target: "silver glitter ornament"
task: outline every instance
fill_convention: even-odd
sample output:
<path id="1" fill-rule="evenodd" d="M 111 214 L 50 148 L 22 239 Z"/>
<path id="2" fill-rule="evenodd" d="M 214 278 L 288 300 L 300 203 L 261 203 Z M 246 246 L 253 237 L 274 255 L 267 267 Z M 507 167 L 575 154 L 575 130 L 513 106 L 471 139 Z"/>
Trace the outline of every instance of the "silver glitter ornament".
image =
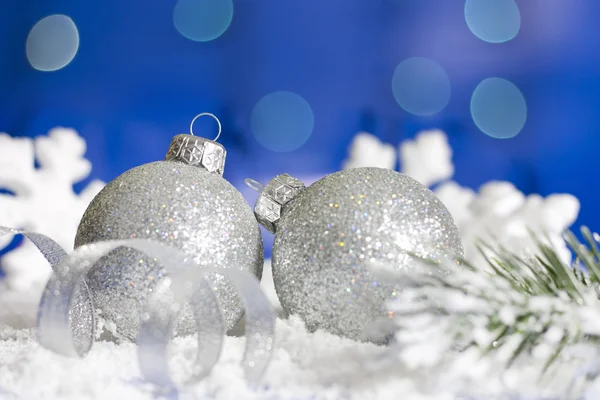
<path id="1" fill-rule="evenodd" d="M 379 282 L 372 274 L 370 266 L 378 261 L 399 268 L 419 268 L 409 253 L 435 260 L 447 257 L 455 259 L 463 254 L 459 232 L 448 210 L 428 188 L 413 179 L 392 170 L 376 168 L 358 168 L 341 171 L 325 177 L 307 188 L 297 179 L 285 174 L 273 178 L 264 188 L 252 180 L 247 180 L 248 184 L 261 192 L 255 207 L 255 214 L 262 225 L 275 234 L 272 259 L 274 284 L 282 306 L 289 314 L 298 314 L 311 331 L 320 328 L 335 334 L 358 340 L 379 341 L 383 339 L 368 330 L 378 318 L 392 315 L 385 304 L 396 297 L 398 289 L 387 283 Z"/>
<path id="2" fill-rule="evenodd" d="M 82 217 L 75 240 L 75 247 L 102 240 L 144 238 L 164 242 L 186 252 L 202 266 L 234 268 L 252 273 L 260 279 L 263 265 L 263 246 L 260 231 L 251 209 L 239 191 L 221 177 L 226 153 L 223 146 L 214 141 L 194 136 L 193 133 L 174 136 L 165 160 L 142 165 L 126 172 L 108 184 L 93 200 Z M 86 278 L 95 306 L 100 309 L 103 318 L 115 324 L 118 335 L 134 340 L 137 334 L 147 296 L 155 288 L 157 281 L 165 277 L 165 271 L 157 262 L 132 249 L 120 248 L 103 257 L 92 269 Z M 243 306 L 232 286 L 220 275 L 212 275 L 211 284 L 217 295 L 227 329 L 232 328 L 243 316 Z M 196 329 L 190 306 L 185 306 L 176 329 L 177 334 L 192 334 Z"/>

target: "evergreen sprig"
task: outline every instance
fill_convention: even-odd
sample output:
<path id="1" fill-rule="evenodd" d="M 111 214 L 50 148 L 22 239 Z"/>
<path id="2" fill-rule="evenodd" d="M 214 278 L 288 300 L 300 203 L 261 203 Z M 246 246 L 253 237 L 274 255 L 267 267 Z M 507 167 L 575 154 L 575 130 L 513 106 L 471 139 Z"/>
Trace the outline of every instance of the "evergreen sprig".
<path id="1" fill-rule="evenodd" d="M 554 249 L 533 234 L 536 249 L 530 257 L 524 257 L 488 244 L 479 244 L 488 265 L 472 265 L 464 261 L 458 268 L 422 260 L 423 268 L 414 268 L 400 273 L 387 271 L 386 275 L 402 287 L 399 297 L 390 305 L 394 314 L 395 334 L 401 358 L 409 365 L 434 368 L 452 353 L 455 359 L 478 359 L 509 369 L 515 361 L 528 356 L 540 362 L 542 375 L 556 360 L 565 355 L 565 349 L 582 344 L 600 345 L 600 236 L 583 227 L 581 231 L 584 240 L 582 244 L 572 232 L 565 233 L 564 239 L 576 257 L 572 266 L 562 262 Z"/>

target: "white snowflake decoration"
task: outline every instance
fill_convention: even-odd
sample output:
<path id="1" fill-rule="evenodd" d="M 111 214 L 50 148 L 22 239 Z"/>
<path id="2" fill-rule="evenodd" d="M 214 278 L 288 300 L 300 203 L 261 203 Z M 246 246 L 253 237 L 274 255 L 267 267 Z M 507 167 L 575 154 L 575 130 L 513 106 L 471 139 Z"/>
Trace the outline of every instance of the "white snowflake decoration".
<path id="1" fill-rule="evenodd" d="M 55 128 L 50 131 L 47 137 L 27 138 L 14 138 L 0 132 L 0 187 L 15 194 L 0 194 L 0 225 L 42 233 L 52 238 L 68 251 L 72 249 L 77 227 L 82 215 L 89 203 L 105 184 L 100 181 L 94 180 L 78 196 L 73 190 L 73 185 L 87 177 L 91 170 L 91 163 L 83 157 L 86 149 L 86 143 L 73 129 Z M 3 257 L 1 263 L 7 277 L 0 281 L 0 321 L 16 327 L 33 325 L 41 293 L 50 273 L 50 268 L 44 257 L 26 240 L 23 244 Z M 36 159 L 40 168 L 34 168 Z"/>
<path id="2" fill-rule="evenodd" d="M 576 219 L 579 212 L 579 201 L 574 196 L 567 194 L 554 194 L 544 198 L 536 194 L 526 196 L 518 190 L 510 182 L 488 182 L 481 187 L 478 195 L 461 211 L 469 217 L 457 221 L 465 249 L 465 257 L 475 265 L 486 265 L 483 256 L 475 246 L 478 239 L 497 246 L 502 246 L 511 251 L 520 255 L 531 254 L 532 249 L 536 249 L 530 231 L 540 239 L 551 245 L 566 264 L 571 262 L 571 253 L 562 239 L 562 233 L 572 225 Z M 451 203 L 456 200 L 446 197 L 447 193 L 443 187 L 435 191 L 443 202 Z"/>
<path id="3" fill-rule="evenodd" d="M 454 173 L 454 166 L 452 163 L 452 150 L 449 145 L 445 133 L 439 130 L 422 131 L 414 140 L 406 140 L 400 144 L 399 149 L 401 164 L 401 172 L 417 180 L 427 186 L 430 186 L 438 182 L 451 178 Z"/>
<path id="4" fill-rule="evenodd" d="M 393 169 L 396 162 L 396 153 L 394 147 L 388 144 L 382 143 L 377 137 L 365 132 L 359 132 L 354 138 L 349 150 L 349 158 L 343 164 L 344 169 L 363 167 L 376 167 Z"/>
<path id="5" fill-rule="evenodd" d="M 402 172 L 429 186 L 440 183 L 434 191 L 451 213 L 461 233 L 466 259 L 476 265 L 483 265 L 483 258 L 476 246 L 478 240 L 483 240 L 496 245 L 500 245 L 517 254 L 528 253 L 534 246 L 529 231 L 546 238 L 565 262 L 570 262 L 571 254 L 561 237 L 562 233 L 572 225 L 577 218 L 580 206 L 577 198 L 568 194 L 554 194 L 544 198 L 536 194 L 526 196 L 509 182 L 493 181 L 484 184 L 477 193 L 450 180 L 455 172 L 451 159 L 452 153 L 445 134 L 438 130 L 420 132 L 415 139 L 402 142 L 399 147 Z M 355 139 L 351 146 L 350 161 L 344 163 L 344 167 L 355 166 L 375 166 L 393 169 L 394 163 L 382 163 L 382 159 L 396 159 L 395 155 L 390 155 L 387 145 L 383 144 L 374 136 L 361 132 Z M 377 148 L 386 150 L 378 153 Z"/>

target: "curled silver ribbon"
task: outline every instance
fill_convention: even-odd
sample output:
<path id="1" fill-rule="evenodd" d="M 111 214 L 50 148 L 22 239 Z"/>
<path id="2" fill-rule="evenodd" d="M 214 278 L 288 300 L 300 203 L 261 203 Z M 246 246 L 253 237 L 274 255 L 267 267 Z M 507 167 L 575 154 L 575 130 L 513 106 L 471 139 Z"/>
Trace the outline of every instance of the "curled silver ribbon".
<path id="1" fill-rule="evenodd" d="M 138 334 L 138 360 L 143 376 L 149 381 L 163 388 L 172 389 L 177 387 L 169 372 L 166 352 L 179 311 L 185 302 L 191 303 L 197 325 L 198 337 L 197 364 L 188 383 L 197 382 L 209 373 L 218 360 L 223 343 L 224 326 L 216 296 L 204 278 L 211 273 L 218 273 L 230 281 L 236 289 L 245 306 L 246 316 L 246 344 L 242 364 L 246 378 L 250 384 L 257 384 L 262 377 L 270 361 L 274 346 L 275 315 L 256 278 L 246 272 L 230 269 L 201 267 L 179 250 L 161 243 L 145 239 L 137 239 L 104 241 L 78 247 L 69 256 L 56 242 L 44 235 L 0 227 L 0 237 L 11 234 L 22 234 L 34 244 L 51 264 L 53 271 L 41 299 L 37 323 L 38 339 L 43 346 L 60 354 L 72 357 L 83 357 L 90 351 L 95 335 L 94 309 L 91 296 L 84 279 L 88 271 L 101 257 L 120 247 L 132 248 L 158 260 L 168 272 L 168 277 L 161 281 L 148 300 Z M 202 296 L 204 307 L 198 307 L 196 301 Z M 78 299 L 74 308 L 72 301 Z"/>

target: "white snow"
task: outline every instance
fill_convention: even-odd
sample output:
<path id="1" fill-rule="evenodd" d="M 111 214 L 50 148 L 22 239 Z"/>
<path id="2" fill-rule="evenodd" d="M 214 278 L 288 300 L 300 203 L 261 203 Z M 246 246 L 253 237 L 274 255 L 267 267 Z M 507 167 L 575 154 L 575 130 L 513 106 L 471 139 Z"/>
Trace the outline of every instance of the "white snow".
<path id="1" fill-rule="evenodd" d="M 275 353 L 261 385 L 258 389 L 249 388 L 245 383 L 239 363 L 245 341 L 245 337 L 227 337 L 220 361 L 207 379 L 184 391 L 193 398 L 267 400 L 361 400 L 366 399 L 455 400 L 457 393 L 485 393 L 487 397 L 471 397 L 475 400 L 498 398 L 489 396 L 506 392 L 505 377 L 496 371 L 485 372 L 484 368 L 490 368 L 489 364 L 473 359 L 474 354 L 466 353 L 457 358 L 453 366 L 444 371 L 435 371 L 439 374 L 434 380 L 430 373 L 419 371 L 419 367 L 435 365 L 443 354 L 440 350 L 449 345 L 433 332 L 418 331 L 421 346 L 408 348 L 404 354 L 396 348 L 356 342 L 319 331 L 313 333 L 307 332 L 302 322 L 296 317 L 277 319 Z M 123 399 L 132 400 L 153 398 L 155 388 L 145 382 L 141 376 L 137 362 L 135 345 L 128 342 L 119 344 L 103 341 L 96 342 L 87 357 L 82 359 L 65 358 L 40 347 L 34 336 L 34 330 L 19 330 L 0 326 L 0 398 L 31 399 Z M 195 337 L 175 338 L 170 348 L 172 373 L 176 379 L 184 380 L 194 358 Z M 522 389 L 525 393 L 535 394 L 536 368 L 524 368 L 510 387 L 511 391 Z M 266 262 L 262 286 L 268 297 L 278 305 L 272 283 L 270 265 Z M 564 387 L 568 382 L 569 374 L 565 373 L 559 379 Z M 394 356 L 399 353 L 406 362 L 403 366 Z M 431 318 L 431 314 L 423 314 L 421 318 Z"/>
<path id="2" fill-rule="evenodd" d="M 397 365 L 373 366 L 375 361 L 391 349 L 344 339 L 322 332 L 308 333 L 299 319 L 293 317 L 286 320 L 278 320 L 277 329 L 276 352 L 260 387 L 254 390 L 245 384 L 239 364 L 245 339 L 241 337 L 227 337 L 221 359 L 208 378 L 196 385 L 186 389 L 185 393 L 193 395 L 198 399 L 207 398 L 215 400 L 235 399 L 296 400 L 370 400 L 390 399 L 423 400 L 454 400 L 457 392 L 467 393 L 488 388 L 486 397 L 473 397 L 473 399 L 491 399 L 487 395 L 503 393 L 507 389 L 502 377 L 491 374 L 482 377 L 476 370 L 471 374 L 486 384 L 460 389 L 454 381 L 446 387 L 436 383 L 428 376 L 404 369 Z M 53 399 L 76 400 L 91 399 L 132 400 L 152 398 L 154 388 L 142 380 L 137 363 L 134 343 L 97 342 L 85 359 L 74 359 L 62 357 L 40 347 L 28 331 L 0 330 L 5 339 L 0 342 L 0 398 L 37 399 Z M 172 369 L 174 376 L 183 378 L 186 374 L 195 342 L 195 337 L 175 338 L 170 349 L 173 360 Z M 437 352 L 430 352 L 424 342 L 421 354 L 406 355 L 413 359 L 432 356 Z M 522 373 L 531 382 L 535 382 L 530 371 L 523 367 Z M 510 389 L 514 390 L 524 383 L 512 382 Z"/>

